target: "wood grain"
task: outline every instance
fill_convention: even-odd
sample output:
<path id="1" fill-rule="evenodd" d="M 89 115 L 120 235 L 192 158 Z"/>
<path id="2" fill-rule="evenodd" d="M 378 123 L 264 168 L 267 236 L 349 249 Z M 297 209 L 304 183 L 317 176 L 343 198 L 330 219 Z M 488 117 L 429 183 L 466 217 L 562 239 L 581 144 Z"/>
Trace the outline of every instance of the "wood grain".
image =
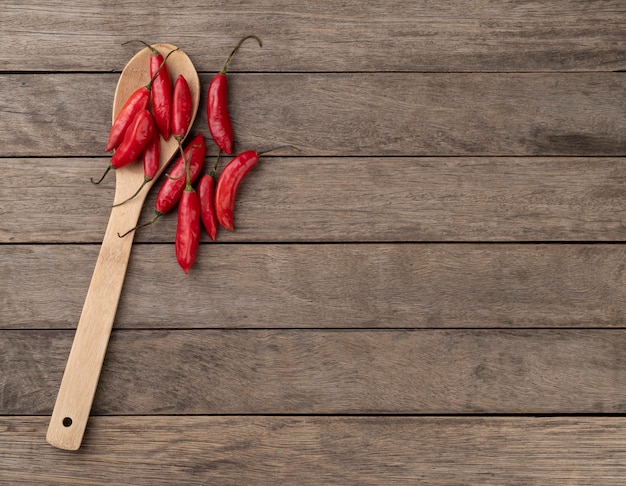
<path id="1" fill-rule="evenodd" d="M 37 417 L 0 417 L 0 479 L 10 478 L 12 484 L 50 484 L 163 485 L 178 484 L 203 485 L 208 483 L 224 485 L 327 484 L 347 485 L 412 484 L 421 483 L 437 485 L 463 484 L 516 485 L 530 484 L 573 485 L 600 484 L 610 486 L 623 484 L 626 460 L 622 418 L 496 417 L 486 418 L 450 417 L 94 417 L 81 452 L 69 454 L 46 446 L 41 439 L 46 419 Z"/>
<path id="2" fill-rule="evenodd" d="M 622 485 L 626 476 L 625 393 L 626 307 L 624 201 L 626 149 L 625 6 L 622 0 L 535 2 L 490 0 L 293 2 L 288 0 L 178 2 L 175 8 L 165 0 L 112 2 L 6 1 L 0 7 L 2 58 L 0 69 L 0 324 L 0 484 L 373 484 Z M 193 59 L 205 88 L 239 38 L 252 33 L 262 38 L 265 45 L 245 44 L 230 66 L 231 102 L 237 149 L 266 149 L 285 144 L 299 145 L 301 153 L 282 151 L 266 157 L 240 189 L 235 234 L 221 234 L 217 245 L 204 239 L 195 271 L 185 279 L 174 260 L 174 216 L 138 233 L 101 383 L 82 449 L 72 454 L 46 445 L 46 429 L 116 188 L 112 178 L 96 189 L 87 182 L 109 162 L 104 150 L 119 71 L 141 45 L 121 43 L 135 38 L 180 45 Z M 208 134 L 203 111 L 192 129 Z M 217 151 L 210 141 L 209 164 Z"/>
<path id="3" fill-rule="evenodd" d="M 318 157 L 272 157 L 266 156 L 242 183 L 236 201 L 235 232 L 220 231 L 218 242 L 328 242 L 533 241 L 626 241 L 626 193 L 623 189 L 626 179 L 626 164 L 624 158 L 524 158 Z M 0 243 L 100 243 L 116 187 L 113 178 L 94 188 L 88 178 L 100 173 L 106 161 L 102 159 L 21 158 L 0 160 L 5 184 L 0 192 L 0 203 L 3 213 L 0 223 Z M 176 216 L 174 212 L 136 233 L 136 241 L 172 243 L 175 235 Z M 140 221 L 146 222 L 153 218 L 158 182 L 147 198 Z M 207 157 L 207 167 L 214 163 Z"/>
<path id="4" fill-rule="evenodd" d="M 626 154 L 626 78 L 620 73 L 521 74 L 439 73 L 388 73 L 236 74 L 230 75 L 231 113 L 235 134 L 235 151 L 253 148 L 260 151 L 287 144 L 298 146 L 302 155 L 325 156 L 588 156 L 622 156 Z M 0 126 L 0 156 L 102 156 L 110 126 L 111 107 L 117 74 L 57 74 L 15 74 L 0 76 L 0 91 L 13 94 L 0 100 L 3 122 Z M 208 134 L 205 109 L 200 111 L 193 130 Z M 210 74 L 201 77 L 202 86 L 208 86 Z M 210 153 L 216 154 L 215 146 L 210 144 Z"/>
<path id="5" fill-rule="evenodd" d="M 625 330 L 213 330 L 115 330 L 112 335 L 92 410 L 95 415 L 210 414 L 504 414 L 624 413 L 626 409 L 626 363 L 622 357 L 626 342 Z M 0 403 L 4 414 L 48 414 L 52 406 L 63 366 L 59 367 L 70 348 L 72 331 L 20 331 L 1 331 L 0 376 L 3 387 Z"/>
<path id="6" fill-rule="evenodd" d="M 626 317 L 625 249 L 623 245 L 522 245 L 458 244 L 414 245 L 409 244 L 261 245 L 201 245 L 196 266 L 186 277 L 176 264 L 173 245 L 134 245 L 114 327 L 119 328 L 366 328 L 468 328 L 623 327 Z M 77 323 L 99 248 L 94 245 L 4 245 L 0 254 L 0 275 L 13 284 L 0 286 L 0 300 L 3 311 L 0 329 L 73 329 Z"/>
<path id="7" fill-rule="evenodd" d="M 140 37 L 149 42 L 172 42 L 189 52 L 200 70 L 214 72 L 220 69 L 226 57 L 239 38 L 249 34 L 259 35 L 264 42 L 263 49 L 248 45 L 232 65 L 235 70 L 266 71 L 524 71 L 567 71 L 610 70 L 625 67 L 626 49 L 623 28 L 626 12 L 621 0 L 605 0 L 591 3 L 586 0 L 561 0 L 557 2 L 528 2 L 489 0 L 443 0 L 436 2 L 406 2 L 401 0 L 353 1 L 322 0 L 315 3 L 267 0 L 250 3 L 219 0 L 207 4 L 180 0 L 174 10 L 166 0 L 153 0 L 149 4 L 133 1 L 123 5 L 75 1 L 71 5 L 59 0 L 31 1 L 23 2 L 5 1 L 0 16 L 0 43 L 4 46 L 2 70 L 42 70 L 103 71 L 120 70 L 136 46 L 120 46 L 126 41 Z"/>

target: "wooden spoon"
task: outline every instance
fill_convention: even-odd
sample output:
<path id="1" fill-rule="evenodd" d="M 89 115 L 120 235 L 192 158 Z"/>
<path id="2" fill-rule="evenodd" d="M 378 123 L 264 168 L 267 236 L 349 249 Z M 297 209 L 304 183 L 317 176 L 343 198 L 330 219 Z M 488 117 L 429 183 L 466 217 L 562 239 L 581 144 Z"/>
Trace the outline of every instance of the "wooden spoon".
<path id="1" fill-rule="evenodd" d="M 121 292 L 133 241 L 133 232 L 121 238 L 117 236 L 136 226 L 147 194 L 150 188 L 172 159 L 179 153 L 177 141 L 172 136 L 167 142 L 161 138 L 161 148 L 159 169 L 156 177 L 146 185 L 136 197 L 120 206 L 113 207 L 78 325 L 46 436 L 48 443 L 60 449 L 76 450 L 80 447 L 87 423 L 105 355 Z M 123 69 L 116 89 L 113 106 L 113 120 L 133 91 L 149 82 L 149 62 L 151 51 L 146 48 L 136 54 Z M 190 126 L 197 112 L 200 95 L 200 82 L 193 64 L 186 54 L 180 49 L 168 56 L 167 63 L 173 84 L 180 73 L 184 76 L 190 87 L 194 108 Z M 116 171 L 116 184 L 114 204 L 124 201 L 136 191 L 144 180 L 143 165 L 139 160 Z M 164 56 L 177 47 L 167 44 L 153 45 Z"/>

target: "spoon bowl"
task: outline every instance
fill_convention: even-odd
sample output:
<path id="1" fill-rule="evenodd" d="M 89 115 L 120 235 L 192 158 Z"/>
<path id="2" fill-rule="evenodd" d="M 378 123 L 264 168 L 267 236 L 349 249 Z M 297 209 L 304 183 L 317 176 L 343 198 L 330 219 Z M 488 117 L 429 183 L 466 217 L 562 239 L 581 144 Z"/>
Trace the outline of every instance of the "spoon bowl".
<path id="1" fill-rule="evenodd" d="M 126 201 L 144 182 L 143 164 L 138 161 L 116 170 L 116 185 L 113 205 L 125 201 L 122 205 L 112 207 L 109 220 L 84 304 L 50 421 L 46 438 L 49 444 L 60 449 L 77 450 L 82 442 L 115 317 L 131 251 L 134 231 L 123 237 L 118 236 L 136 226 L 149 190 L 173 158 L 179 153 L 177 140 L 172 136 L 166 141 L 161 137 L 159 169 L 152 181 L 148 182 L 134 198 Z M 112 117 L 113 121 L 129 96 L 137 89 L 148 84 L 150 79 L 149 66 L 151 51 L 146 47 L 133 56 L 121 73 L 114 96 Z M 164 56 L 174 50 L 167 60 L 168 69 L 173 81 L 182 74 L 188 82 L 192 95 L 193 109 L 190 130 L 197 113 L 200 96 L 200 80 L 193 64 L 183 51 L 170 44 L 155 44 L 155 48 Z"/>
<path id="2" fill-rule="evenodd" d="M 119 79 L 113 102 L 112 119 L 113 122 L 126 101 L 135 90 L 148 84 L 150 80 L 149 67 L 151 52 L 147 47 L 137 53 L 124 68 Z M 199 106 L 200 90 L 200 81 L 197 73 L 189 57 L 181 50 L 170 44 L 157 44 L 152 46 L 165 57 L 172 52 L 167 61 L 167 65 L 173 84 L 179 74 L 183 75 L 188 83 L 192 96 L 193 107 L 192 122 L 195 118 Z M 141 163 L 133 163 L 116 171 L 116 185 L 115 204 L 124 201 L 134 193 L 144 180 L 143 167 Z M 178 142 L 171 136 L 166 142 L 161 136 L 160 158 L 159 169 L 153 180 L 146 184 L 140 193 L 132 201 L 136 199 L 142 204 L 150 188 L 172 159 L 178 152 Z M 126 206 L 129 202 L 120 207 Z"/>

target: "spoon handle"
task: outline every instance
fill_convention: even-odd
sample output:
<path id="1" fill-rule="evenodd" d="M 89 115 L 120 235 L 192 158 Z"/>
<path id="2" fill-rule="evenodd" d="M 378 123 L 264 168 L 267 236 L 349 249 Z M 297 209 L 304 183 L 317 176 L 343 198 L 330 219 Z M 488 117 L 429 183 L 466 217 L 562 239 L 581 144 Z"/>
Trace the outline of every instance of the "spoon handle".
<path id="1" fill-rule="evenodd" d="M 143 198 L 138 197 L 122 206 L 113 208 L 102 243 L 73 342 L 49 425 L 46 438 L 49 444 L 61 449 L 77 450 L 81 444 L 93 401 L 115 316 L 131 251 L 134 232 L 122 238 L 118 236 L 136 225 L 142 208 Z"/>

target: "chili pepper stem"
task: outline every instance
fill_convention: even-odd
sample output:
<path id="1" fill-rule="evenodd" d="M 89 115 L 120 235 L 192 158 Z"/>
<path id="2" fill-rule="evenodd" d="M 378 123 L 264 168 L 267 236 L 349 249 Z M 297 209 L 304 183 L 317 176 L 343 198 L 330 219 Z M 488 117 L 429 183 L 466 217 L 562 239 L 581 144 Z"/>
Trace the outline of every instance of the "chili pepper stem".
<path id="1" fill-rule="evenodd" d="M 177 142 L 179 151 L 184 162 L 186 160 L 182 144 L 182 138 L 184 137 L 175 137 L 175 138 Z"/>
<path id="2" fill-rule="evenodd" d="M 213 168 L 209 173 L 208 175 L 214 178 L 215 178 L 217 170 L 220 160 L 222 152 L 221 149 L 220 149 L 217 156 L 216 162 Z"/>
<path id="3" fill-rule="evenodd" d="M 145 223 L 140 224 L 134 227 L 122 234 L 121 235 L 118 231 L 118 238 L 122 238 L 135 231 L 140 228 L 148 226 L 152 224 L 158 220 L 158 219 L 164 214 L 157 211 L 153 219 Z"/>
<path id="4" fill-rule="evenodd" d="M 262 47 L 262 42 L 257 36 L 253 35 L 249 35 L 241 39 L 239 42 L 232 51 L 228 57 L 226 61 L 224 66 L 220 72 L 220 73 L 225 75 L 227 72 L 228 66 L 234 55 L 238 50 L 243 43 L 245 41 L 248 39 L 253 38 L 257 41 L 260 47 Z"/>
<path id="5" fill-rule="evenodd" d="M 180 49 L 178 46 L 177 48 L 169 52 L 165 57 L 160 65 L 151 78 L 146 88 L 151 91 L 151 87 L 154 81 L 161 70 L 165 65 L 167 60 L 171 54 L 179 50 Z"/>
<path id="6" fill-rule="evenodd" d="M 140 39 L 133 39 L 122 43 L 122 45 L 126 45 L 131 43 L 134 42 L 138 42 L 142 44 L 151 50 L 152 54 L 160 54 L 160 52 L 151 45 Z"/>
<path id="7" fill-rule="evenodd" d="M 177 136 L 173 138 L 175 138 L 177 142 L 179 151 L 182 159 L 185 165 L 186 168 L 187 165 L 187 159 L 186 159 L 182 144 L 183 136 Z M 173 178 L 175 177 L 172 177 L 168 174 L 165 176 L 172 180 L 177 180 L 183 177 L 184 174 L 186 178 L 186 169 L 183 174 L 179 177 Z"/>
<path id="8" fill-rule="evenodd" d="M 177 177 L 173 177 L 169 174 L 167 172 L 164 176 L 173 181 L 176 181 L 184 177 L 186 178 L 187 174 L 187 170 L 185 169 L 181 175 Z M 182 149 L 181 143 L 179 141 L 179 150 L 181 154 L 181 158 L 185 164 L 185 168 L 187 165 L 187 159 L 183 150 Z M 193 149 L 196 148 L 200 148 L 200 146 L 198 145 L 194 145 L 189 148 L 191 149 L 190 153 L 193 153 Z"/>
<path id="9" fill-rule="evenodd" d="M 189 172 L 190 170 L 188 160 L 183 149 L 182 142 L 182 137 L 175 137 L 178 143 L 178 146 L 184 166 L 184 174 L 183 172 L 186 182 L 186 184 L 189 184 Z M 174 179 L 172 180 L 177 180 L 178 178 Z M 191 149 L 193 152 L 193 147 Z"/>
<path id="10" fill-rule="evenodd" d="M 146 184 L 152 180 L 152 178 L 144 177 L 144 180 L 140 186 L 134 194 L 123 201 L 119 203 L 113 205 L 112 207 L 117 207 L 122 205 L 131 200 L 138 195 Z"/>
<path id="11" fill-rule="evenodd" d="M 103 175 L 96 181 L 95 182 L 93 178 L 90 179 L 92 183 L 92 184 L 96 185 L 101 183 L 104 179 L 105 177 L 112 168 L 113 167 L 110 163 L 109 165 L 106 169 Z"/>
<path id="12" fill-rule="evenodd" d="M 186 181 L 185 190 L 188 191 L 193 190 L 191 183 L 190 162 L 190 158 L 185 157 L 184 152 L 183 155 L 183 159 L 185 166 L 185 175 Z M 190 150 L 190 157 L 193 153 L 194 147 L 193 145 Z M 182 150 L 182 145 L 181 147 L 181 152 Z"/>
<path id="13" fill-rule="evenodd" d="M 181 48 L 177 47 L 169 52 L 165 57 L 159 67 L 151 78 L 149 82 L 145 87 L 146 89 L 151 90 L 152 85 L 155 79 L 165 64 L 170 55 Z M 140 42 L 150 49 L 153 54 L 160 54 L 159 51 L 143 41 L 139 40 L 133 40 L 122 43 L 122 46 L 131 42 Z"/>

